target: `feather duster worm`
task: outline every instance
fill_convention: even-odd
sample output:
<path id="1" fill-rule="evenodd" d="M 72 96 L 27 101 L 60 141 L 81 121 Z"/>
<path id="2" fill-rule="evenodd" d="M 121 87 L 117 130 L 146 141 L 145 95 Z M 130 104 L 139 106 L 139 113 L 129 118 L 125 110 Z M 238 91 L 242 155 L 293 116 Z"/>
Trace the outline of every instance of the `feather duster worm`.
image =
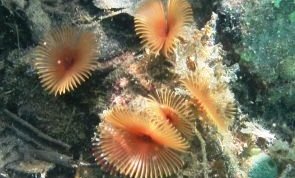
<path id="1" fill-rule="evenodd" d="M 191 137 L 193 135 L 194 121 L 194 115 L 186 99 L 179 95 L 168 89 L 164 89 L 159 91 L 157 90 L 155 94 L 156 95 L 150 95 L 149 100 L 148 98 L 147 111 L 158 118 L 159 117 L 169 122 L 170 123 L 180 132 L 187 138 Z"/>
<path id="2" fill-rule="evenodd" d="M 217 128 L 220 133 L 224 133 L 227 132 L 231 123 L 231 119 L 235 116 L 236 110 L 235 106 L 234 101 L 229 92 L 228 88 L 224 85 L 219 84 L 213 85 L 209 75 L 207 75 L 206 70 L 200 70 L 202 71 L 197 71 L 193 73 L 186 75 L 181 81 L 186 89 L 188 90 L 195 104 L 197 105 L 200 115 L 212 122 Z"/>
<path id="3" fill-rule="evenodd" d="M 93 146 L 92 151 L 93 151 L 93 155 L 95 158 L 95 160 L 100 167 L 102 171 L 103 170 L 107 172 L 112 175 L 115 175 L 116 173 L 116 168 L 106 160 L 104 154 L 100 148 L 99 146 L 101 143 L 100 144 L 101 139 L 100 138 L 101 128 L 104 129 L 113 129 L 110 125 L 102 123 L 100 125 L 96 127 L 97 131 L 94 133 L 94 137 L 92 139 Z"/>
<path id="4" fill-rule="evenodd" d="M 53 93 L 56 95 L 60 95 L 75 89 L 91 75 L 91 71 L 94 71 L 97 65 L 96 61 L 97 53 L 97 46 L 96 39 L 94 34 L 90 32 L 86 32 L 72 27 L 63 27 L 52 31 L 46 35 L 43 41 L 37 48 L 36 53 L 36 58 L 35 65 L 43 86 L 47 90 L 51 93 Z"/>
<path id="5" fill-rule="evenodd" d="M 177 42 L 184 30 L 184 26 L 189 24 L 193 22 L 192 11 L 190 4 L 185 0 L 168 0 L 167 7 L 167 13 L 165 13 L 163 5 L 160 0 L 146 0 L 142 5 L 137 11 L 135 17 L 135 29 L 136 33 L 142 40 L 142 44 L 146 47 L 153 53 L 157 55 L 161 52 L 167 58 L 175 49 Z"/>
<path id="6" fill-rule="evenodd" d="M 104 121 L 99 127 L 99 141 L 94 143 L 94 156 L 100 160 L 102 156 L 106 162 L 111 165 L 120 173 L 127 176 L 138 178 L 149 178 L 166 177 L 176 172 L 183 166 L 183 162 L 177 152 L 185 152 L 188 148 L 188 143 L 181 136 L 179 132 L 170 125 L 165 124 L 162 122 L 155 122 L 154 120 L 148 119 L 146 115 L 140 115 L 125 108 L 121 108 L 117 107 L 105 114 Z"/>

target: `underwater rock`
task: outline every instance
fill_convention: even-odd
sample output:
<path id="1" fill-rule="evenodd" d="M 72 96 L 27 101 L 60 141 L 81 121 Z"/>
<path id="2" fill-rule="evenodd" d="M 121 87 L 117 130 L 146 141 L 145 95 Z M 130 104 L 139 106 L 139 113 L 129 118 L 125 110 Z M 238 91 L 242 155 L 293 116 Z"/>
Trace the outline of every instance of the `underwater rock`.
<path id="1" fill-rule="evenodd" d="M 261 138 L 265 140 L 269 143 L 272 143 L 275 139 L 275 135 L 268 130 L 267 130 L 257 123 L 253 122 L 246 122 L 244 123 L 246 127 L 241 129 L 241 133 L 248 134 L 252 136 L 253 137 Z"/>
<path id="2" fill-rule="evenodd" d="M 288 16 L 291 23 L 294 24 L 295 22 L 295 11 L 293 11 L 293 12 L 288 15 L 290 16 Z"/>
<path id="3" fill-rule="evenodd" d="M 16 9 L 22 9 L 20 10 L 24 9 L 24 8 L 27 3 L 25 0 L 1 0 L 2 5 L 7 8 L 10 12 L 10 13 L 14 13 L 12 12 Z"/>
<path id="4" fill-rule="evenodd" d="M 274 162 L 270 156 L 264 153 L 260 153 L 260 154 L 253 156 L 248 160 L 250 165 L 250 169 L 248 173 L 248 177 L 251 178 L 277 178 L 278 174 L 278 169 L 276 163 Z"/>
<path id="5" fill-rule="evenodd" d="M 24 147 L 24 143 L 20 140 L 17 139 L 17 137 L 9 135 L 7 135 L 4 133 L 5 131 L 1 132 L 0 131 L 1 136 L 0 137 L 0 151 L 0 169 L 2 169 L 8 164 L 16 161 L 20 159 L 21 156 L 15 148 L 16 147 L 19 145 Z M 0 120 L 1 122 L 3 121 L 1 120 Z"/>
<path id="6" fill-rule="evenodd" d="M 3 68 L 4 69 L 5 66 L 4 61 L 0 61 L 0 72 Z"/>
<path id="7" fill-rule="evenodd" d="M 30 0 L 28 4 L 28 6 L 25 10 L 25 14 L 27 15 L 28 22 L 31 30 L 32 32 L 32 36 L 34 41 L 38 42 L 45 32 L 49 31 L 49 30 L 51 26 L 51 21 L 47 13 L 44 12 L 41 5 L 41 1 L 37 0 Z"/>
<path id="8" fill-rule="evenodd" d="M 134 2 L 136 1 L 133 0 L 93 0 L 94 5 L 99 8 L 102 9 L 121 9 L 130 7 L 134 4 L 135 4 Z"/>
<path id="9" fill-rule="evenodd" d="M 115 56 L 117 56 L 123 54 L 124 52 L 129 50 L 135 47 L 138 42 L 136 38 L 135 33 L 133 27 L 133 17 L 126 13 L 122 13 L 109 18 L 103 19 L 100 23 L 96 25 L 96 30 L 98 38 L 99 44 L 98 42 L 99 48 L 98 47 L 99 52 L 99 58 L 102 59 L 109 59 Z"/>
<path id="10" fill-rule="evenodd" d="M 28 137 L 20 131 L 14 127 L 15 126 L 8 128 L 10 127 L 2 128 L 0 127 L 0 177 L 4 174 L 6 174 L 5 171 L 11 170 L 28 174 L 45 174 L 51 169 L 54 167 L 54 164 L 45 162 L 46 161 L 41 161 L 29 156 L 25 152 L 19 151 L 22 149 L 32 148 L 33 143 L 26 142 L 23 138 Z M 0 120 L 1 123 L 4 122 L 1 118 Z M 22 138 L 23 137 L 20 136 L 26 136 Z M 4 170 L 4 172 L 1 171 Z"/>
<path id="11" fill-rule="evenodd" d="M 13 64 L 14 68 L 24 67 L 28 67 L 33 66 L 32 59 L 33 61 L 33 49 L 31 52 L 30 50 L 26 51 L 22 50 L 20 51 L 17 49 L 13 50 L 11 50 L 9 54 L 7 56 L 6 60 Z"/>
<path id="12" fill-rule="evenodd" d="M 42 89 L 32 64 L 32 53 L 34 49 L 30 49 L 35 43 L 30 42 L 26 50 L 22 54 L 22 48 L 13 50 L 6 50 L 8 55 L 3 57 L 2 68 L 0 63 L 0 109 L 7 108 L 48 135 L 74 146 L 68 154 L 76 159 L 81 156 L 85 158 L 90 162 L 95 162 L 90 155 L 90 140 L 95 126 L 100 120 L 96 114 L 114 103 L 128 104 L 136 94 L 145 96 L 158 88 L 174 88 L 176 92 L 189 98 L 188 93 L 177 83 L 178 77 L 190 71 L 203 68 L 210 78 L 207 85 L 214 97 L 210 98 L 213 102 L 217 101 L 234 100 L 234 94 L 231 90 L 231 86 L 239 80 L 235 73 L 241 72 L 237 63 L 228 63 L 228 59 L 224 58 L 224 46 L 216 43 L 220 42 L 216 37 L 215 28 L 219 22 L 215 13 L 212 18 L 212 23 L 208 22 L 207 26 L 191 24 L 196 29 L 192 32 L 188 30 L 186 37 L 181 42 L 181 46 L 176 51 L 175 62 L 165 61 L 161 59 L 152 61 L 146 53 L 141 53 L 138 40 L 135 36 L 132 13 L 140 0 L 100 0 L 90 1 L 46 0 L 42 1 L 32 0 L 27 0 L 24 9 L 26 16 L 23 20 L 32 27 L 31 31 L 35 42 L 53 25 L 68 23 L 94 32 L 98 38 L 100 55 L 98 60 L 102 63 L 111 62 L 114 56 L 120 57 L 121 64 L 115 64 L 108 72 L 98 70 L 94 72 L 92 77 L 73 92 L 61 97 L 53 97 Z M 244 161 L 243 150 L 248 145 L 242 141 L 226 142 L 232 144 L 222 144 L 221 139 L 216 132 L 215 125 L 209 122 L 201 122 L 206 120 L 204 113 L 204 119 L 197 120 L 197 127 L 200 131 L 200 135 L 204 137 L 203 141 L 194 140 L 191 155 L 187 155 L 185 169 L 174 177 L 236 177 L 242 170 L 239 166 Z M 286 57 L 295 55 L 283 53 L 281 58 L 273 59 L 256 59 L 256 54 L 248 61 L 243 59 L 241 63 L 253 73 L 257 73 L 260 79 L 272 83 L 267 90 L 271 96 L 275 96 L 272 101 L 261 97 L 261 101 L 278 106 L 278 102 L 288 104 L 289 111 L 294 105 L 292 90 L 287 93 L 287 85 L 292 89 L 292 84 L 283 85 L 274 79 L 291 81 L 290 77 L 290 66 L 283 62 L 268 75 L 264 74 L 279 61 L 289 59 Z M 231 103 L 217 102 L 216 106 L 211 110 L 224 110 L 225 115 L 230 115 L 232 120 L 230 136 L 236 137 L 235 131 L 244 120 L 236 119 L 236 107 Z M 203 7 L 208 9 L 194 14 L 195 21 L 207 21 L 206 15 L 211 14 L 213 4 L 218 0 L 191 0 L 194 13 L 202 7 L 198 4 L 203 1 Z M 99 167 L 90 168 L 81 166 L 76 171 L 75 177 L 94 177 L 93 172 L 101 173 Z M 263 157 L 254 161 L 249 174 L 254 178 L 257 172 L 262 172 L 258 166 L 267 165 L 271 170 L 271 166 Z M 48 175 L 48 178 L 55 177 L 73 177 L 74 170 L 65 171 L 57 167 L 60 172 Z M 264 130 L 264 135 L 258 133 L 257 137 L 263 137 L 267 140 L 272 140 L 274 136 Z M 244 0 L 229 0 L 230 3 L 240 6 Z M 243 40 L 247 40 L 250 35 L 259 35 L 255 31 L 250 34 L 243 33 Z M 243 12 L 241 7 L 238 13 L 233 14 L 234 18 Z M 267 173 L 278 173 L 277 167 Z M 241 34 L 237 34 L 235 43 L 239 40 Z M 277 73 L 279 69 L 288 73 L 281 72 Z M 245 51 L 237 51 L 240 55 Z M 243 100 L 242 105 L 249 101 Z M 269 46 L 274 45 L 267 41 Z M 272 114 L 275 119 L 278 115 Z M 283 1 L 278 5 L 283 6 Z M 229 34 L 231 29 L 226 29 Z M 255 119 L 262 116 L 256 115 Z M 266 69 L 260 68 L 266 65 Z M 227 153 L 224 149 L 230 149 Z M 59 175 L 63 171 L 65 175 Z M 232 18 L 233 24 L 236 19 Z M 272 159 L 267 156 L 266 160 Z M 261 33 L 261 36 L 268 33 Z M 104 177 L 111 177 L 109 174 Z M 252 28 L 257 28 L 254 24 Z M 112 74 L 107 74 L 112 70 Z M 269 106 L 264 103 L 264 107 Z M 248 135 L 253 135 L 252 131 Z M 257 130 L 253 131 L 257 134 Z"/>
<path id="13" fill-rule="evenodd" d="M 295 140 L 294 138 L 291 144 L 288 143 L 288 142 L 280 140 L 275 141 L 273 145 L 270 148 L 270 153 L 272 157 L 273 157 L 280 162 L 284 162 L 285 164 L 289 163 L 294 165 L 295 163 Z"/>
<path id="14" fill-rule="evenodd" d="M 288 1 L 280 1 L 279 5 L 279 9 L 270 1 L 243 2 L 245 1 L 241 0 L 235 2 L 227 1 L 223 3 L 223 10 L 240 18 L 239 27 L 241 31 L 241 39 L 240 43 L 236 44 L 236 53 L 240 54 L 241 58 L 240 63 L 248 68 L 251 73 L 256 74 L 264 81 L 268 83 L 274 83 L 278 77 L 277 68 L 277 64 L 290 56 L 294 56 L 294 52 L 295 44 L 293 39 L 295 38 L 295 26 L 291 24 L 288 17 L 295 5 L 295 3 Z M 235 28 L 232 28 L 231 32 L 235 32 Z"/>
<path id="15" fill-rule="evenodd" d="M 4 3 L 6 2 L 2 1 L 2 5 L 0 0 L 0 22 L 1 26 L 0 31 L 0 60 L 4 60 L 5 56 L 10 52 L 8 51 L 18 48 L 19 51 L 21 48 L 25 48 L 32 42 L 31 37 L 31 31 L 28 26 L 25 15 L 22 8 L 16 5 L 14 5 L 10 6 Z M 9 2 L 13 4 L 13 1 L 8 1 Z"/>
<path id="16" fill-rule="evenodd" d="M 294 107 L 294 72 L 295 40 L 295 26 L 291 19 L 294 11 L 295 5 L 294 1 L 284 0 L 270 1 L 266 0 L 260 1 L 230 0 L 228 1 L 223 1 L 221 6 L 221 11 L 236 17 L 238 26 L 229 26 L 228 33 L 233 34 L 239 29 L 239 41 L 232 40 L 231 46 L 236 57 L 233 60 L 237 61 L 241 67 L 241 71 L 239 81 L 233 85 L 238 86 L 237 92 L 239 96 L 239 102 L 251 116 L 256 117 L 260 115 L 266 125 L 287 123 L 291 130 L 294 129 L 294 123 L 290 117 L 292 114 L 292 107 Z M 278 129 L 281 134 L 283 131 Z M 292 134 L 288 136 L 292 137 Z"/>
<path id="17" fill-rule="evenodd" d="M 295 83 L 281 83 L 280 85 L 269 89 L 269 94 L 268 103 L 271 105 L 275 105 L 279 103 L 281 103 L 286 109 L 290 109 L 295 106 L 295 95 L 294 91 Z"/>
<path id="18" fill-rule="evenodd" d="M 282 79 L 289 81 L 295 80 L 295 55 L 294 57 L 292 56 L 288 56 L 284 61 L 283 59 L 279 65 L 278 69 L 279 75 Z"/>
<path id="19" fill-rule="evenodd" d="M 137 6 L 142 0 L 93 0 L 93 2 L 94 6 L 107 12 L 108 12 L 108 16 L 113 16 L 123 14 L 125 13 L 131 16 L 134 16 L 135 10 Z"/>

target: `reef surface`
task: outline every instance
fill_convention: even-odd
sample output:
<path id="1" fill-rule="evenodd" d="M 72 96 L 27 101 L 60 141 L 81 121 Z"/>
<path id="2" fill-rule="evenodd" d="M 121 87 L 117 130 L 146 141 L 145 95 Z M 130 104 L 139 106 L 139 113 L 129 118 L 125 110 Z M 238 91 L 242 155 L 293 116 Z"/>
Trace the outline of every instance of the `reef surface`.
<path id="1" fill-rule="evenodd" d="M 204 178 L 208 177 L 275 178 L 291 178 L 295 177 L 295 65 L 295 1 L 289 0 L 230 0 L 226 1 L 212 0 L 189 0 L 193 11 L 193 21 L 187 28 L 170 61 L 151 55 L 148 50 L 143 49 L 134 29 L 134 15 L 142 0 L 0 0 L 0 177 L 9 178 L 45 177 L 50 178 L 77 178 L 116 177 L 120 176 L 98 166 L 93 155 L 93 143 L 95 128 L 104 120 L 103 112 L 119 104 L 142 109 L 142 99 L 153 93 L 157 89 L 169 88 L 189 100 L 191 92 L 178 82 L 189 72 L 199 71 L 199 78 L 209 78 L 205 88 L 211 93 L 203 92 L 211 101 L 199 99 L 200 109 L 195 110 L 193 131 L 194 135 L 190 142 L 190 148 L 187 154 L 183 155 L 184 165 L 173 177 L 191 177 Z M 88 79 L 73 91 L 60 96 L 49 94 L 41 85 L 35 65 L 35 51 L 39 43 L 47 32 L 63 25 L 70 25 L 91 31 L 95 34 L 98 42 L 97 68 Z M 234 112 L 234 118 L 224 121 L 229 128 L 220 130 L 217 117 L 220 110 L 228 108 L 225 102 L 235 104 L 229 112 Z"/>

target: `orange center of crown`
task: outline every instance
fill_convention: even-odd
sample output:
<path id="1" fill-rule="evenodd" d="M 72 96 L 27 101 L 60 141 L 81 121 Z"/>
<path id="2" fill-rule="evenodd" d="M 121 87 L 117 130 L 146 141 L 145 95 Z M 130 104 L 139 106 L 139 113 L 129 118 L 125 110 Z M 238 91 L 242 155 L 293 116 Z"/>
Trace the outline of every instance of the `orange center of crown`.
<path id="1" fill-rule="evenodd" d="M 173 124 L 175 124 L 178 120 L 179 122 L 179 118 L 177 114 L 172 108 L 165 106 L 161 105 L 163 106 L 160 106 L 162 112 L 164 116 L 168 121 L 169 122 Z"/>

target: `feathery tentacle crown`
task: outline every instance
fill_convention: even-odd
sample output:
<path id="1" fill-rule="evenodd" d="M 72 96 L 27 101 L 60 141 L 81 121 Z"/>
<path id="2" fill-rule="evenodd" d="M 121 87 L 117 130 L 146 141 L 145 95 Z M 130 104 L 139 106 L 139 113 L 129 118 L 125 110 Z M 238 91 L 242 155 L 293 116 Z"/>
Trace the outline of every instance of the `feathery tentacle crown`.
<path id="1" fill-rule="evenodd" d="M 183 165 L 183 163 L 178 152 L 185 152 L 188 148 L 188 143 L 172 125 L 150 119 L 147 115 L 137 113 L 126 108 L 120 107 L 116 107 L 104 114 L 104 121 L 100 124 L 98 132 L 99 132 L 99 141 L 94 143 L 94 155 L 98 161 L 105 160 L 104 162 L 98 162 L 100 163 L 107 164 L 114 167 L 118 172 L 124 175 L 137 178 L 153 178 L 169 176 L 179 170 Z"/>
<path id="2" fill-rule="evenodd" d="M 228 88 L 220 87 L 219 88 L 219 84 L 213 85 L 208 74 L 205 70 L 201 71 L 198 71 L 187 74 L 181 81 L 184 86 L 189 92 L 194 102 L 197 106 L 201 116 L 206 119 L 210 121 L 215 125 L 220 133 L 224 133 L 227 132 L 231 123 L 231 119 L 235 116 L 236 110 L 235 105 L 233 100 L 230 96 Z"/>
<path id="3" fill-rule="evenodd" d="M 188 25 L 193 22 L 193 15 L 191 7 L 189 3 L 185 0 L 168 0 L 166 9 L 167 13 L 165 13 L 164 5 L 161 0 L 146 0 L 140 7 L 137 11 L 135 17 L 135 30 L 137 35 L 142 39 L 141 43 L 153 53 L 157 55 L 161 53 L 166 57 L 173 53 L 176 47 L 178 40 L 181 36 L 184 30 L 184 26 Z"/>
<path id="4" fill-rule="evenodd" d="M 153 114 L 154 116 L 159 117 L 165 120 L 170 124 L 171 124 L 180 132 L 187 138 L 190 138 L 193 134 L 194 123 L 195 119 L 194 120 L 194 115 L 188 103 L 185 98 L 168 89 L 165 89 L 161 90 L 157 90 L 154 95 L 150 95 L 148 99 L 147 109 L 149 113 Z"/>
<path id="5" fill-rule="evenodd" d="M 39 77 L 44 88 L 50 92 L 56 95 L 61 95 L 65 93 L 75 89 L 91 75 L 91 71 L 94 71 L 97 65 L 96 61 L 97 55 L 97 45 L 96 38 L 94 34 L 90 32 L 82 31 L 83 30 L 67 26 L 68 27 L 63 27 L 53 30 L 46 35 L 44 39 L 36 49 L 35 58 L 35 66 L 39 75 Z"/>

